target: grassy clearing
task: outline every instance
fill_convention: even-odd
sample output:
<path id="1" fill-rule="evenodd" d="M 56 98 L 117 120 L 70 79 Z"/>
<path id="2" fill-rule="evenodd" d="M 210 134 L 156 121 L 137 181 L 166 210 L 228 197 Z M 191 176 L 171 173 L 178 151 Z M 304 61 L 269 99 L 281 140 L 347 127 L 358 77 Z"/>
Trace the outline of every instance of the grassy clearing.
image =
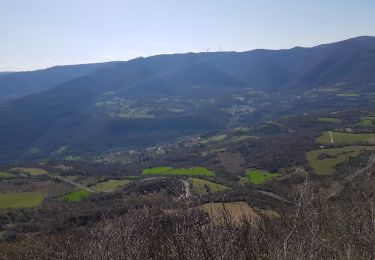
<path id="1" fill-rule="evenodd" d="M 328 117 L 326 117 L 322 118 L 324 117 L 318 119 L 319 122 L 328 123 L 341 123 L 342 121 L 341 119 Z"/>
<path id="2" fill-rule="evenodd" d="M 197 178 L 190 178 L 189 180 L 191 181 L 192 185 L 192 189 L 194 193 L 202 195 L 208 194 L 210 192 L 214 193 L 217 192 L 224 191 L 229 189 L 230 188 L 224 185 Z"/>
<path id="3" fill-rule="evenodd" d="M 89 197 L 92 193 L 84 189 L 80 189 L 80 190 L 75 191 L 61 197 L 60 196 L 60 200 L 64 201 L 73 202 L 77 202 L 82 200 L 87 197 Z"/>
<path id="4" fill-rule="evenodd" d="M 361 117 L 360 121 L 357 123 L 355 124 L 362 127 L 369 127 L 374 126 L 375 121 L 375 117 Z"/>
<path id="5" fill-rule="evenodd" d="M 80 177 L 81 176 L 74 175 L 71 175 L 67 176 L 63 176 L 64 179 L 74 182 L 78 180 Z"/>
<path id="6" fill-rule="evenodd" d="M 131 181 L 127 180 L 109 180 L 109 181 L 97 183 L 95 186 L 92 186 L 89 188 L 97 192 L 106 192 L 114 190 L 122 186 L 126 185 Z"/>
<path id="7" fill-rule="evenodd" d="M 224 141 L 227 136 L 224 134 L 222 135 L 216 135 L 205 139 L 201 141 L 202 144 L 206 144 L 215 142 L 219 142 Z"/>
<path id="8" fill-rule="evenodd" d="M 32 208 L 38 205 L 43 201 L 43 197 L 42 193 L 38 192 L 20 192 L 18 193 L 0 193 L 0 208 Z"/>
<path id="9" fill-rule="evenodd" d="M 306 154 L 307 159 L 310 165 L 314 170 L 316 174 L 321 175 L 330 175 L 334 173 L 335 166 L 344 161 L 349 157 L 357 157 L 361 153 L 365 151 L 371 150 L 375 150 L 375 147 L 361 146 L 349 146 L 345 147 L 328 149 L 323 149 L 311 151 Z"/>
<path id="10" fill-rule="evenodd" d="M 207 212 L 208 215 L 213 219 L 215 223 L 219 224 L 223 221 L 228 217 L 232 220 L 234 224 L 240 224 L 243 219 L 246 219 L 250 221 L 255 224 L 259 222 L 260 218 L 258 214 L 245 202 L 230 202 L 228 203 L 207 203 L 202 205 L 201 207 L 203 211 Z"/>
<path id="11" fill-rule="evenodd" d="M 15 167 L 10 169 L 11 172 L 22 173 L 28 174 L 34 176 L 36 176 L 48 174 L 49 173 L 45 170 L 40 168 L 36 168 L 20 167 Z"/>
<path id="12" fill-rule="evenodd" d="M 358 134 L 352 133 L 332 132 L 334 144 L 345 145 L 365 144 L 370 145 L 374 145 L 375 143 L 375 133 L 364 133 Z M 316 138 L 316 142 L 323 145 L 330 145 L 331 141 L 331 138 L 329 132 L 324 132 L 322 135 Z"/>
<path id="13" fill-rule="evenodd" d="M 220 153 L 226 151 L 226 149 L 224 148 L 220 148 L 216 149 L 213 149 L 209 152 L 214 153 Z"/>
<path id="14" fill-rule="evenodd" d="M 143 172 L 144 175 L 178 175 L 199 176 L 215 176 L 215 172 L 211 171 L 204 167 L 200 167 L 182 168 L 175 169 L 171 167 L 156 167 L 152 168 L 144 169 Z"/>
<path id="15" fill-rule="evenodd" d="M 77 161 L 81 160 L 81 157 L 79 156 L 72 155 L 65 157 L 65 160 L 68 161 Z"/>
<path id="16" fill-rule="evenodd" d="M 262 184 L 266 182 L 271 179 L 275 178 L 276 177 L 280 175 L 277 173 L 271 173 L 264 170 L 256 169 L 250 169 L 246 171 L 246 175 L 250 183 L 257 184 L 257 185 Z"/>
<path id="17" fill-rule="evenodd" d="M 244 135 L 240 136 L 235 136 L 230 139 L 229 142 L 241 142 L 246 141 L 255 140 L 259 139 L 259 137 L 247 135 Z"/>
<path id="18" fill-rule="evenodd" d="M 1 172 L 0 170 L 0 178 L 11 178 L 17 176 L 14 174 L 6 172 Z"/>
<path id="19" fill-rule="evenodd" d="M 248 127 L 238 127 L 234 128 L 230 131 L 234 132 L 238 132 L 243 133 L 243 132 L 247 132 L 251 129 Z"/>
<path id="20" fill-rule="evenodd" d="M 358 93 L 342 93 L 338 94 L 335 94 L 339 97 L 343 97 L 348 98 L 358 97 L 362 96 Z"/>

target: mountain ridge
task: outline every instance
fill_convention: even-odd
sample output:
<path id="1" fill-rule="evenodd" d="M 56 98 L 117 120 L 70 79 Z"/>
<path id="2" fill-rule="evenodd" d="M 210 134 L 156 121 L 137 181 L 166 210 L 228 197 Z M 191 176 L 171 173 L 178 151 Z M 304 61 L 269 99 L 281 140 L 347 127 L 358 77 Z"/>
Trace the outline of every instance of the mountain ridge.
<path id="1" fill-rule="evenodd" d="M 295 48 L 284 50 L 257 50 L 245 52 L 216 52 L 161 55 L 135 59 L 125 62 L 117 62 L 96 69 L 89 73 L 67 80 L 56 86 L 47 86 L 47 90 L 4 103 L 0 108 L 0 137 L 0 150 L 3 154 L 0 159 L 5 161 L 11 158 L 28 158 L 33 159 L 46 156 L 64 147 L 69 147 L 66 155 L 102 152 L 113 148 L 124 149 L 136 146 L 150 145 L 190 134 L 195 134 L 227 127 L 231 124 L 251 124 L 276 114 L 301 113 L 306 110 L 327 109 L 336 106 L 361 106 L 373 103 L 371 96 L 375 82 L 375 37 L 360 37 L 336 43 L 309 48 Z M 342 99 L 341 94 L 359 93 L 364 100 Z M 303 102 L 298 101 L 298 97 L 303 98 Z M 327 94 L 323 91 L 336 91 Z"/>

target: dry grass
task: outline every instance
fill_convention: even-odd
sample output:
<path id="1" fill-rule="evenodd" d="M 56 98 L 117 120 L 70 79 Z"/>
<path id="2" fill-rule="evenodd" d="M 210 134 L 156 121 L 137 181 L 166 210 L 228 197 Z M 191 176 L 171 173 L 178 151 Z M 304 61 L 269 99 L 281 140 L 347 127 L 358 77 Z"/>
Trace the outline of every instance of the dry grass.
<path id="1" fill-rule="evenodd" d="M 230 202 L 226 203 L 208 203 L 201 206 L 203 211 L 209 214 L 213 221 L 218 224 L 224 221 L 228 218 L 235 224 L 239 224 L 245 219 L 255 224 L 259 223 L 260 219 L 261 219 L 259 215 L 245 202 Z"/>

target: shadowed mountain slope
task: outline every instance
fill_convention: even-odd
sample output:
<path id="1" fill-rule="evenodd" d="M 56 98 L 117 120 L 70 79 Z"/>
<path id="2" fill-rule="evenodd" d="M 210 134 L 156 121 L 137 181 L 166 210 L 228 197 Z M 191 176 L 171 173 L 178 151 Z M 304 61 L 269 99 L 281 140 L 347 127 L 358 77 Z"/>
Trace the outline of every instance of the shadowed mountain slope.
<path id="1" fill-rule="evenodd" d="M 299 113 L 297 109 L 293 111 L 294 99 L 311 92 L 335 88 L 332 96 L 320 96 L 305 100 L 302 104 L 312 104 L 310 109 L 321 109 L 327 104 L 345 106 L 359 106 L 366 103 L 358 100 L 340 100 L 335 93 L 360 93 L 375 92 L 375 37 L 360 37 L 336 43 L 322 45 L 312 48 L 297 47 L 289 50 L 257 50 L 239 53 L 232 52 L 162 55 L 103 65 L 99 64 L 79 67 L 60 67 L 42 71 L 22 73 L 14 73 L 0 77 L 0 88 L 8 97 L 48 89 L 44 91 L 1 105 L 0 110 L 0 160 L 5 161 L 16 159 L 32 159 L 61 154 L 66 155 L 104 152 L 110 149 L 116 149 L 147 145 L 170 140 L 187 134 L 200 133 L 215 129 L 220 129 L 241 122 L 250 123 L 277 112 L 282 113 L 284 107 L 288 106 L 288 112 Z M 19 82 L 28 82 L 29 89 L 20 88 L 18 93 Z M 5 82 L 12 82 L 8 86 Z"/>

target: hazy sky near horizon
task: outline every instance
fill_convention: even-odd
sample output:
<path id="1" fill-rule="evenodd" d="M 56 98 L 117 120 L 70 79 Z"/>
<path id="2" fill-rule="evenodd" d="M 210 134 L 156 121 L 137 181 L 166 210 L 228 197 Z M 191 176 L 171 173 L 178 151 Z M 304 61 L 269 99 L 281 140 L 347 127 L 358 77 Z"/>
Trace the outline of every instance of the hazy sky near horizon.
<path id="1" fill-rule="evenodd" d="M 218 51 L 221 47 L 223 51 L 244 51 L 258 48 L 279 49 L 301 46 L 307 47 L 363 35 L 375 35 L 375 0 L 369 0 L 157 0 L 0 0 L 0 71 L 32 70 L 56 65 L 101 62 L 113 60 L 127 60 L 135 57 L 166 53 L 202 52 L 207 50 Z"/>

